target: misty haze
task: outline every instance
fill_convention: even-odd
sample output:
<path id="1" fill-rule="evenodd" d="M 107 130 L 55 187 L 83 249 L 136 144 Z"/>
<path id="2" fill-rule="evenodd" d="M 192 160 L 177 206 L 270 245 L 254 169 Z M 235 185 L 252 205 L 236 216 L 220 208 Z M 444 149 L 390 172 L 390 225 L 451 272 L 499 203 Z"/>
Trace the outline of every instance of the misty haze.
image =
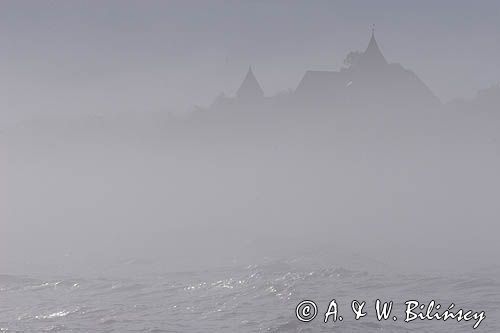
<path id="1" fill-rule="evenodd" d="M 500 330 L 500 267 L 499 263 L 500 171 L 500 22 L 500 2 L 453 1 L 406 3 L 395 1 L 180 1 L 148 2 L 112 0 L 98 3 L 87 1 L 3 1 L 0 9 L 0 332 L 417 332 L 463 332 Z M 436 303 L 485 314 L 484 320 L 404 320 L 407 300 Z M 318 305 L 318 316 L 309 322 L 298 320 L 299 302 L 312 299 Z M 377 299 L 394 301 L 393 319 L 377 320 L 373 304 Z M 343 320 L 323 322 L 331 299 L 337 300 Z M 351 300 L 366 301 L 367 316 L 356 321 L 351 305 Z"/>

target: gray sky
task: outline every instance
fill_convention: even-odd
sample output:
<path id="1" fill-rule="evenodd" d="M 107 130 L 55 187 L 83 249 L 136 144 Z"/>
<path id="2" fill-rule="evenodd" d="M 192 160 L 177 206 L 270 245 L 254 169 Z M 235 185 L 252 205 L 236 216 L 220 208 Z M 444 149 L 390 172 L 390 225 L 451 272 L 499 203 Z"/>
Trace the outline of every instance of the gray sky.
<path id="1" fill-rule="evenodd" d="M 379 44 L 389 62 L 398 62 L 415 71 L 444 102 L 457 97 L 472 97 L 476 91 L 500 81 L 500 1 L 490 1 L 321 1 L 119 1 L 0 1 L 0 120 L 43 112 L 84 112 L 185 110 L 196 104 L 207 105 L 219 92 L 234 93 L 244 75 L 249 64 L 253 65 L 257 76 L 267 94 L 273 94 L 296 86 L 307 69 L 339 69 L 346 54 L 351 50 L 363 50 L 368 42 L 371 25 L 375 22 Z"/>

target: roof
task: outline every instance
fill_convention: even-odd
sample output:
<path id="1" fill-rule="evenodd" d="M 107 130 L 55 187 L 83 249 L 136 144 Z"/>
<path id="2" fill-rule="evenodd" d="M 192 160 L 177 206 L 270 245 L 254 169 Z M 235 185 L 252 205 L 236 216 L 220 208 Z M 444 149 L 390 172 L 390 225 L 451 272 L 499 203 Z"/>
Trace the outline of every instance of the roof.
<path id="1" fill-rule="evenodd" d="M 322 94 L 330 92 L 330 93 L 345 86 L 347 78 L 346 73 L 342 72 L 326 71 L 307 71 L 302 79 L 299 84 L 295 92 L 298 94 L 302 94 L 313 95 Z"/>
<path id="2" fill-rule="evenodd" d="M 371 39 L 366 50 L 362 55 L 360 60 L 359 65 L 364 68 L 375 68 L 387 65 L 388 64 L 380 49 L 376 40 L 374 32 L 372 31 Z"/>
<path id="3" fill-rule="evenodd" d="M 243 99 L 251 99 L 260 98 L 264 96 L 264 92 L 258 82 L 254 75 L 251 66 L 249 69 L 241 85 L 236 94 L 238 98 Z"/>

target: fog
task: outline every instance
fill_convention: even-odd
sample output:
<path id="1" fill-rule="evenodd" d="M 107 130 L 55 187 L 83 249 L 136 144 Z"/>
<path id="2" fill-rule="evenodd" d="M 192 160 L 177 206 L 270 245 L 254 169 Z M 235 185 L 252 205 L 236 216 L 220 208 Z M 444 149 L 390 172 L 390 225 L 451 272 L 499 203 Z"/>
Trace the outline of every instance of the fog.
<path id="1" fill-rule="evenodd" d="M 0 147 L 1 193 L 0 272 L 29 274 L 37 271 L 97 273 L 112 263 L 129 260 L 160 261 L 164 270 L 173 271 L 256 263 L 269 258 L 293 257 L 309 252 L 320 254 L 333 264 L 355 265 L 352 257 L 400 270 L 470 269 L 497 265 L 493 254 L 498 253 L 499 141 L 500 126 L 498 80 L 498 2 L 452 2 L 439 2 L 423 20 L 432 2 L 410 5 L 397 2 L 318 2 L 312 5 L 301 2 L 153 2 L 147 3 L 109 1 L 98 5 L 81 2 L 3 2 L 0 21 L 2 88 Z M 338 71 L 349 51 L 364 51 L 369 42 L 371 23 L 376 23 L 377 39 L 390 64 L 385 77 L 370 71 L 365 76 L 363 62 L 352 71 L 355 93 L 344 93 L 338 100 L 298 98 L 294 92 L 306 70 Z M 221 91 L 233 97 L 250 64 L 268 99 L 262 102 L 223 99 L 211 104 Z M 406 78 L 407 66 L 420 76 Z M 399 79 L 413 82 L 399 87 Z M 471 18 L 463 24 L 464 12 Z"/>
<path id="2" fill-rule="evenodd" d="M 75 272 L 118 260 L 141 259 L 161 260 L 167 270 L 191 269 L 236 263 L 247 264 L 267 258 L 289 257 L 311 250 L 330 255 L 333 264 L 355 254 L 406 269 L 450 267 L 468 269 L 492 264 L 492 254 L 498 252 L 497 231 L 498 204 L 498 114 L 434 110 L 405 111 L 361 110 L 330 113 L 301 110 L 299 114 L 273 110 L 228 116 L 209 111 L 184 119 L 129 119 L 79 119 L 62 123 L 52 120 L 33 123 L 2 133 L 4 191 L 2 225 L 2 270 L 27 272 L 42 269 Z"/>
<path id="3" fill-rule="evenodd" d="M 11 122 L 54 113 L 63 115 L 132 112 L 184 112 L 196 105 L 207 106 L 219 92 L 234 94 L 247 67 L 253 65 L 264 89 L 269 95 L 295 88 L 306 70 L 338 70 L 348 52 L 365 48 L 372 24 L 376 25 L 382 49 L 391 62 L 400 62 L 415 71 L 444 102 L 459 98 L 473 98 L 477 91 L 497 83 L 500 73 L 497 58 L 499 53 L 498 30 L 499 5 L 497 1 L 484 1 L 479 5 L 466 1 L 420 1 L 415 5 L 393 0 L 374 3 L 363 1 L 319 1 L 312 5 L 298 1 L 276 1 L 272 3 L 257 1 L 212 1 L 208 3 L 196 1 L 150 1 L 147 5 L 133 1 L 119 1 L 109 0 L 96 5 L 81 1 L 70 2 L 4 1 L 0 4 L 0 70 L 2 77 L 0 84 L 0 123 Z"/>
<path id="4" fill-rule="evenodd" d="M 315 1 L 108 1 L 1 1 L 0 10 L 0 331 L 31 332 L 332 332 L 402 331 L 435 332 L 469 332 L 479 326 L 485 332 L 500 332 L 499 206 L 500 188 L 500 69 L 498 65 L 500 1 Z M 394 300 L 394 313 L 382 321 L 373 314 L 374 300 Z M 318 318 L 310 323 L 299 316 L 303 300 L 316 301 Z M 345 322 L 320 320 L 332 300 L 337 300 Z M 361 320 L 350 305 L 366 300 L 368 316 Z M 435 315 L 453 310 L 458 314 L 446 323 Z M 408 301 L 422 311 L 408 321 Z"/>

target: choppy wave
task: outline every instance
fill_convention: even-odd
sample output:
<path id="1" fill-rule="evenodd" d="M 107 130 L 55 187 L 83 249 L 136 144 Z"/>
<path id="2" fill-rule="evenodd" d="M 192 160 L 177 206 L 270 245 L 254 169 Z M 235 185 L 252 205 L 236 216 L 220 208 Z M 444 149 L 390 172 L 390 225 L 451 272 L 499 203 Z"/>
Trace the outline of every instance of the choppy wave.
<path id="1" fill-rule="evenodd" d="M 500 332 L 500 274 L 496 271 L 481 272 L 474 275 L 407 275 L 354 270 L 338 267 L 302 265 L 300 260 L 293 259 L 246 266 L 196 272 L 172 273 L 159 273 L 140 263 L 143 274 L 133 278 L 103 278 L 53 277 L 47 278 L 5 275 L 0 275 L 0 332 L 231 332 L 330 332 L 334 329 L 338 332 L 472 332 L 472 323 L 442 322 L 432 321 L 409 323 L 398 321 L 378 322 L 373 314 L 364 320 L 355 321 L 350 310 L 350 301 L 354 299 L 365 300 L 369 303 L 377 299 L 394 300 L 396 309 L 408 299 L 418 299 L 425 303 L 433 299 L 446 304 L 452 302 L 465 308 L 486 311 L 487 319 L 478 330 L 485 332 Z M 310 323 L 302 323 L 295 318 L 295 306 L 303 299 L 313 299 L 325 311 L 327 305 L 332 298 L 336 299 L 346 319 L 341 323 L 323 323 L 321 317 Z M 126 265 L 136 265 L 133 261 Z"/>

